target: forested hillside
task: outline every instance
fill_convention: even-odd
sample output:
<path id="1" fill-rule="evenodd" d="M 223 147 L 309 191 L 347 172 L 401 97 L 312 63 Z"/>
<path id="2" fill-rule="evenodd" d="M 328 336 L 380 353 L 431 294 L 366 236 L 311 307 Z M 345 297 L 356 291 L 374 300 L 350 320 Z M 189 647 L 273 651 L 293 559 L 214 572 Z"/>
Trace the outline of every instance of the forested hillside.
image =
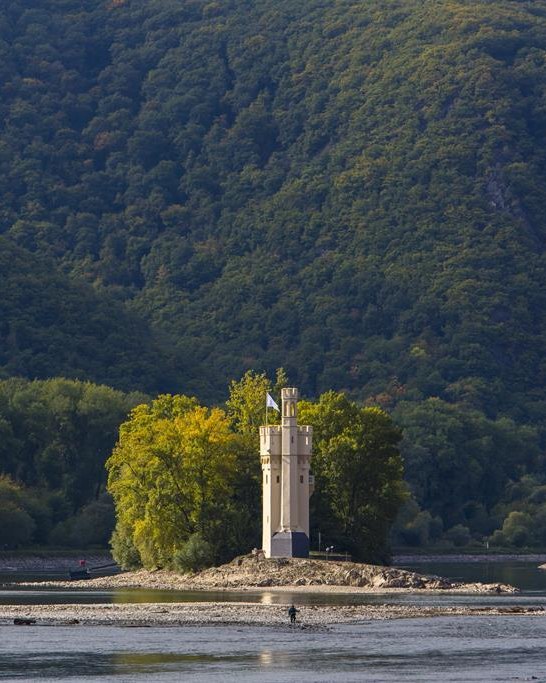
<path id="1" fill-rule="evenodd" d="M 245 366 L 287 367 L 290 377 L 312 395 L 334 386 L 362 396 L 386 391 L 395 376 L 411 395 L 441 395 L 451 400 L 465 399 L 492 414 L 501 409 L 536 419 L 544 416 L 545 266 L 544 174 L 546 2 L 438 2 L 420 0 L 352 2 L 275 0 L 226 2 L 33 0 L 9 3 L 1 12 L 1 224 L 3 232 L 24 248 L 55 258 L 61 268 L 97 285 L 175 336 L 180 350 L 207 376 L 193 389 L 214 398 Z"/>
<path id="2" fill-rule="evenodd" d="M 157 390 L 158 386 L 172 386 L 173 380 L 168 371 L 173 365 L 166 343 L 161 344 L 155 339 L 146 321 L 126 309 L 122 303 L 110 298 L 83 281 L 68 276 L 56 268 L 53 259 L 29 252 L 0 237 L 0 371 L 2 377 L 19 376 L 46 378 L 58 375 L 79 378 L 91 378 L 127 389 L 138 387 Z"/>
<path id="3" fill-rule="evenodd" d="M 466 523 L 489 534 L 505 516 L 491 517 L 492 504 L 510 483 L 531 475 L 524 497 L 542 484 L 543 424 L 546 412 L 546 1 L 406 0 L 13 0 L 0 8 L 0 275 L 5 292 L 0 323 L 0 363 L 4 375 L 81 377 L 125 389 L 184 391 L 210 403 L 224 399 L 227 382 L 251 367 L 270 371 L 281 366 L 308 397 L 333 388 L 393 410 L 406 428 L 406 461 L 419 502 L 447 525 Z M 484 510 L 468 512 L 461 500 L 446 510 L 441 487 L 423 485 L 419 464 L 433 462 L 440 451 L 457 462 L 449 476 L 468 476 L 470 501 L 487 499 Z M 506 452 L 493 487 L 488 473 L 506 433 L 515 452 Z"/>

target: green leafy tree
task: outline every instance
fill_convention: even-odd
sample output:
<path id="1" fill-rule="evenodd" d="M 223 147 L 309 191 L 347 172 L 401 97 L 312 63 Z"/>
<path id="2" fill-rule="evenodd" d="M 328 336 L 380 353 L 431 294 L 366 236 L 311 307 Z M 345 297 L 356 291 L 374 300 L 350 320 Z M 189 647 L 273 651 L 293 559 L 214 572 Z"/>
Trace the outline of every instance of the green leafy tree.
<path id="1" fill-rule="evenodd" d="M 0 470 L 28 486 L 37 487 L 50 492 L 60 492 L 72 513 L 103 493 L 106 482 L 104 463 L 115 443 L 119 425 L 126 417 L 130 409 L 144 398 L 143 394 L 127 395 L 105 386 L 94 385 L 90 383 L 59 379 L 32 382 L 12 379 L 0 382 L 0 430 L 3 423 L 7 439 L 0 442 Z"/>
<path id="2" fill-rule="evenodd" d="M 0 432 L 4 438 L 0 438 L 0 475 L 8 475 L 22 491 L 19 504 L 33 521 L 31 537 L 25 543 L 67 545 L 83 547 L 89 544 L 106 546 L 113 527 L 113 507 L 104 500 L 106 477 L 104 464 L 115 443 L 119 426 L 134 405 L 146 398 L 143 394 L 124 394 L 109 387 L 62 379 L 35 381 L 12 379 L 0 381 Z"/>
<path id="3" fill-rule="evenodd" d="M 25 492 L 8 477 L 0 475 L 0 547 L 9 549 L 27 545 L 32 541 L 36 526 L 34 520 L 25 507 Z"/>
<path id="4" fill-rule="evenodd" d="M 193 534 L 174 555 L 173 561 L 175 568 L 185 572 L 195 572 L 211 565 L 214 559 L 214 551 L 212 545 L 206 541 L 198 534 Z"/>
<path id="5" fill-rule="evenodd" d="M 468 544 L 470 540 L 470 533 L 469 528 L 461 524 L 458 524 L 447 530 L 445 534 L 445 538 L 453 543 L 456 547 L 460 547 L 464 546 Z"/>
<path id="6" fill-rule="evenodd" d="M 266 392 L 272 394 L 280 405 L 280 389 L 288 384 L 287 376 L 284 370 L 281 368 L 277 370 L 275 385 L 270 381 L 265 373 L 258 373 L 250 370 L 246 372 L 240 380 L 231 382 L 229 398 L 226 402 L 227 411 L 237 432 L 245 436 L 249 436 L 258 444 L 258 434 L 259 426 L 265 423 Z M 279 414 L 272 410 L 270 414 L 270 423 L 279 422 Z"/>
<path id="7" fill-rule="evenodd" d="M 535 525 L 531 516 L 527 513 L 519 511 L 511 511 L 504 521 L 501 530 L 494 533 L 492 537 L 492 544 L 497 545 L 520 547 L 532 544 L 533 534 L 535 530 Z"/>
<path id="8" fill-rule="evenodd" d="M 398 446 L 402 435 L 386 413 L 376 408 L 360 407 L 341 393 L 327 392 L 321 396 L 317 403 L 301 402 L 299 409 L 300 423 L 313 425 L 314 452 L 312 466 L 316 481 L 314 526 L 328 530 L 328 540 L 338 546 L 345 547 L 358 559 L 381 561 L 388 559 L 388 532 L 406 495 L 402 479 L 403 468 Z"/>
<path id="9" fill-rule="evenodd" d="M 493 515 L 493 509 L 502 497 L 508 484 L 519 479 L 540 462 L 540 444 L 538 432 L 529 426 L 520 426 L 508 418 L 488 419 L 478 411 L 451 404 L 435 397 L 421 402 L 401 402 L 393 413 L 397 423 L 403 428 L 404 438 L 401 446 L 404 457 L 406 478 L 419 504 L 433 515 L 441 517 L 446 529 L 461 523 L 480 534 L 488 531 L 482 515 L 477 513 L 477 506 L 481 506 L 486 514 Z"/>

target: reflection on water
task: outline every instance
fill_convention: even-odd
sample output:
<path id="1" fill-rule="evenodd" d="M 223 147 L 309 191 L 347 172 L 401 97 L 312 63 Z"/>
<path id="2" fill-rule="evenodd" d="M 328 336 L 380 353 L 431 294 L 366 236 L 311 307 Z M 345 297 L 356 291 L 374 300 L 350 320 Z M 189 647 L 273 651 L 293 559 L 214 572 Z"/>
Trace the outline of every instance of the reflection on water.
<path id="1" fill-rule="evenodd" d="M 215 627 L 184 627 L 133 629 L 114 627 L 28 627 L 22 640 L 19 628 L 0 625 L 0 679 L 81 681 L 100 679 L 178 681 L 191 676 L 192 681 L 221 681 L 235 679 L 239 681 L 345 681 L 494 681 L 546 679 L 546 619 L 530 617 L 459 617 L 448 618 L 396 620 L 387 622 L 373 621 L 362 624 L 337 626 L 327 631 L 304 631 L 289 628 Z"/>
<path id="2" fill-rule="evenodd" d="M 345 594 L 270 592 L 233 592 L 144 591 L 136 590 L 89 591 L 43 590 L 28 591 L 12 590 L 0 591 L 0 605 L 27 604 L 94 604 L 117 603 L 121 604 L 148 603 L 235 602 L 244 602 L 268 605 L 285 605 L 296 604 L 300 606 L 321 605 L 374 605 L 387 603 L 392 604 L 427 606 L 456 606 L 460 605 L 487 606 L 512 604 L 516 602 L 520 604 L 546 605 L 546 593 L 493 594 L 419 593 L 421 592 L 360 594 L 350 593 Z"/>
<path id="3" fill-rule="evenodd" d="M 446 562 L 414 563 L 403 567 L 421 573 L 434 574 L 467 582 L 508 583 L 520 588 L 523 592 L 516 595 L 485 594 L 470 596 L 451 594 L 393 593 L 369 594 L 287 593 L 278 593 L 270 590 L 256 591 L 171 591 L 136 589 L 99 590 L 77 589 L 77 583 L 73 589 L 44 589 L 19 587 L 15 584 L 5 590 L 0 590 L 0 604 L 126 603 L 214 602 L 251 602 L 265 604 L 327 605 L 332 604 L 342 605 L 390 603 L 426 605 L 457 605 L 470 603 L 475 606 L 512 603 L 516 598 L 518 603 L 546 605 L 546 571 L 540 570 L 535 562 Z"/>
<path id="4" fill-rule="evenodd" d="M 124 628 L 120 627 L 18 627 L 0 624 L 0 679 L 86 681 L 91 679 L 150 680 L 178 681 L 191 675 L 192 681 L 222 681 L 236 677 L 238 681 L 333 681 L 469 681 L 546 680 L 546 617 L 469 617 L 372 621 L 356 625 L 338 625 L 326 631 L 241 626 Z M 408 569 L 469 581 L 513 583 L 524 591 L 517 595 L 406 594 L 340 595 L 321 593 L 278 593 L 268 590 L 258 592 L 117 590 L 113 591 L 22 589 L 0 590 L 0 604 L 92 603 L 122 603 L 240 601 L 273 604 L 297 603 L 304 624 L 306 605 L 396 603 L 422 605 L 546 605 L 546 575 L 533 563 L 505 562 L 489 563 L 413 563 Z"/>
<path id="5" fill-rule="evenodd" d="M 262 667 L 268 668 L 272 666 L 273 662 L 273 651 L 269 649 L 267 650 L 262 650 L 259 654 L 259 661 Z"/>
<path id="6" fill-rule="evenodd" d="M 520 562 L 512 560 L 507 561 L 457 562 L 447 560 L 440 562 L 415 562 L 411 564 L 400 565 L 402 568 L 426 574 L 434 574 L 466 582 L 503 583 L 514 585 L 522 590 L 546 593 L 546 570 L 539 570 L 537 562 Z"/>

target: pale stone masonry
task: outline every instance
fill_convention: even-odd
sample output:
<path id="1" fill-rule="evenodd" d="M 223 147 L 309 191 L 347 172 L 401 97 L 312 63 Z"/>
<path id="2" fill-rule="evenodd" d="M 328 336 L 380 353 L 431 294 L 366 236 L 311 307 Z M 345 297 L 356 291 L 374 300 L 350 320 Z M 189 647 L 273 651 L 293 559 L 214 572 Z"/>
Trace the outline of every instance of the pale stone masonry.
<path id="1" fill-rule="evenodd" d="M 294 388 L 282 388 L 281 425 L 269 425 L 260 427 L 260 449 L 262 469 L 263 501 L 263 549 L 266 557 L 309 557 L 309 499 L 314 487 L 313 477 L 310 473 L 310 463 L 312 451 L 312 426 L 297 426 L 297 412 L 298 390 Z"/>

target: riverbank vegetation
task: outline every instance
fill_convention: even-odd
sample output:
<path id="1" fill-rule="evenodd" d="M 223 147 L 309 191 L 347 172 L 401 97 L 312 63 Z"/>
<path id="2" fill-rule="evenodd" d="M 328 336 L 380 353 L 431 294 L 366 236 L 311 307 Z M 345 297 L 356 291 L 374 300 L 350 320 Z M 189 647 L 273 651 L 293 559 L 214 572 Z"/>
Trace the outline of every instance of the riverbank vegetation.
<path id="1" fill-rule="evenodd" d="M 69 380 L 31 381 L 12 379 L 0 382 L 0 547 L 13 547 L 47 545 L 83 548 L 89 545 L 107 547 L 114 520 L 113 505 L 105 491 L 106 475 L 104 464 L 116 441 L 119 427 L 131 408 L 145 400 L 144 394 L 125 394 L 107 387 Z"/>

